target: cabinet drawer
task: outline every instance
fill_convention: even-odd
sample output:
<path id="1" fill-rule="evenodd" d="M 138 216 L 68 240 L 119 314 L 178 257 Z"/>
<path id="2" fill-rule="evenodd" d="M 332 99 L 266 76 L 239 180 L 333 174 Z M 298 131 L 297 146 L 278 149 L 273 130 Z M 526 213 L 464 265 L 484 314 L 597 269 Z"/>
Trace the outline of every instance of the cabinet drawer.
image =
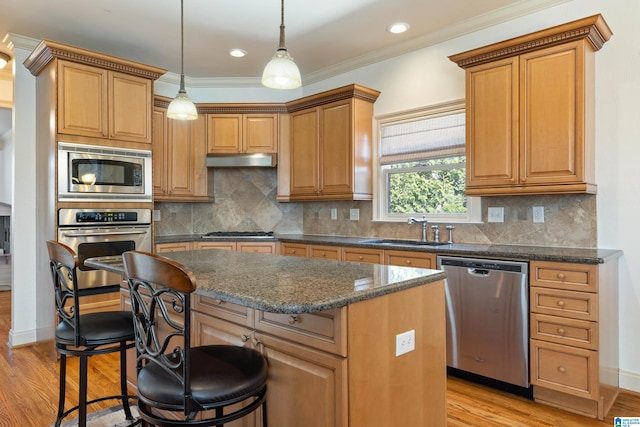
<path id="1" fill-rule="evenodd" d="M 385 264 L 390 265 L 432 269 L 435 268 L 435 255 L 426 253 L 420 253 L 404 251 L 384 250 Z"/>
<path id="2" fill-rule="evenodd" d="M 531 340 L 531 380 L 532 384 L 582 397 L 594 399 L 598 397 L 598 353 L 594 351 L 535 340 Z"/>
<path id="3" fill-rule="evenodd" d="M 343 254 L 342 261 L 358 262 L 367 263 L 383 264 L 383 250 L 360 248 L 343 248 Z"/>
<path id="4" fill-rule="evenodd" d="M 321 350 L 346 357 L 346 308 L 342 307 L 315 313 L 293 314 L 287 314 L 256 311 L 256 321 L 255 326 L 257 330 Z"/>
<path id="5" fill-rule="evenodd" d="M 340 260 L 340 248 L 335 246 L 309 245 L 309 257 L 314 258 L 334 260 Z"/>
<path id="6" fill-rule="evenodd" d="M 253 309 L 229 302 L 219 300 L 205 296 L 196 294 L 192 294 L 192 309 L 196 311 L 233 322 L 244 326 L 253 327 L 254 323 L 255 313 Z"/>
<path id="7" fill-rule="evenodd" d="M 597 292 L 598 288 L 597 273 L 597 266 L 595 265 L 564 263 L 537 261 L 531 261 L 530 266 L 530 285 L 534 286 L 555 288 L 565 290 L 575 290 L 589 292 Z"/>
<path id="8" fill-rule="evenodd" d="M 160 243 L 155 245 L 155 249 L 156 253 L 174 252 L 181 251 L 187 251 L 192 249 L 192 242 L 177 242 L 173 243 Z"/>
<path id="9" fill-rule="evenodd" d="M 532 287 L 530 292 L 531 294 L 531 312 L 583 320 L 598 321 L 598 298 L 596 294 L 582 292 L 568 291 L 546 288 L 540 288 Z"/>
<path id="10" fill-rule="evenodd" d="M 280 243 L 280 254 L 282 255 L 302 257 L 307 257 L 307 244 L 285 243 Z"/>
<path id="11" fill-rule="evenodd" d="M 531 338 L 561 344 L 579 347 L 593 350 L 597 350 L 598 344 L 598 327 L 597 323 L 554 316 L 532 313 L 530 329 Z"/>
<path id="12" fill-rule="evenodd" d="M 243 252 L 265 253 L 269 254 L 273 254 L 275 247 L 275 243 L 271 242 L 237 242 L 237 250 Z"/>

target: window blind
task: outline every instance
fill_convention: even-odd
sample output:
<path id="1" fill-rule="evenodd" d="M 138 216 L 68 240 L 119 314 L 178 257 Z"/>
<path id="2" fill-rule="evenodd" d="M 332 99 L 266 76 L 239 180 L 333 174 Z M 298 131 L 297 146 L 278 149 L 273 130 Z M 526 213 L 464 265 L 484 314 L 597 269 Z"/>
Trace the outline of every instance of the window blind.
<path id="1" fill-rule="evenodd" d="M 465 155 L 465 112 L 420 118 L 415 120 L 381 126 L 380 159 L 380 164 L 388 164 L 413 161 L 448 156 Z"/>

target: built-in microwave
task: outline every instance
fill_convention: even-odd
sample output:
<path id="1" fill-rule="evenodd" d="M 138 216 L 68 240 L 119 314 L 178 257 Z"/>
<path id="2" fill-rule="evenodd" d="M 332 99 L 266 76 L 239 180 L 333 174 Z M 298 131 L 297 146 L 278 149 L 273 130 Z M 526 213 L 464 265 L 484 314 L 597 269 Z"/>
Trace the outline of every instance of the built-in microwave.
<path id="1" fill-rule="evenodd" d="M 151 201 L 153 188 L 152 183 L 152 155 L 150 150 L 125 149 L 112 147 L 58 142 L 58 201 L 76 201 L 80 199 L 87 201 Z"/>

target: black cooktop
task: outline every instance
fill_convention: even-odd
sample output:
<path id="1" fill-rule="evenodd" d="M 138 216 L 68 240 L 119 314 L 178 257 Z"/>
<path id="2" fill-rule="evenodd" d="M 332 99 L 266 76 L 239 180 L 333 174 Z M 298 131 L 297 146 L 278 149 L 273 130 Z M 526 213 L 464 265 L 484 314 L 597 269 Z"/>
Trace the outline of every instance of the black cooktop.
<path id="1" fill-rule="evenodd" d="M 204 238 L 229 237 L 240 238 L 269 238 L 273 237 L 274 233 L 273 232 L 269 232 L 255 231 L 257 232 L 249 231 L 217 231 L 213 232 L 210 232 L 202 236 Z"/>

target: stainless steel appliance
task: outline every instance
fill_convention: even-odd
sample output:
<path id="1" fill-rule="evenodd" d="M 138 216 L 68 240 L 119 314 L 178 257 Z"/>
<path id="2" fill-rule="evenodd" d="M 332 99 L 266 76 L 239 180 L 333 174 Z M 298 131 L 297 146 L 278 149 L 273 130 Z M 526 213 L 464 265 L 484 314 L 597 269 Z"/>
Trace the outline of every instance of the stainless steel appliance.
<path id="1" fill-rule="evenodd" d="M 437 256 L 438 269 L 446 271 L 445 287 L 447 310 L 447 365 L 454 369 L 524 388 L 529 388 L 528 303 L 528 263 L 522 262 L 441 256 Z"/>
<path id="2" fill-rule="evenodd" d="M 59 142 L 58 147 L 58 201 L 76 201 L 80 199 L 87 201 L 152 201 L 152 156 L 150 150 L 137 150 Z"/>
<path id="3" fill-rule="evenodd" d="M 126 251 L 133 250 L 140 250 L 150 252 L 152 248 L 151 209 L 60 209 L 58 213 L 58 241 L 72 248 L 77 253 L 80 263 L 78 274 L 78 280 L 83 288 L 91 289 L 96 293 L 118 289 L 121 279 L 119 275 L 102 270 L 97 270 L 84 265 L 84 260 L 93 257 L 119 255 Z"/>

